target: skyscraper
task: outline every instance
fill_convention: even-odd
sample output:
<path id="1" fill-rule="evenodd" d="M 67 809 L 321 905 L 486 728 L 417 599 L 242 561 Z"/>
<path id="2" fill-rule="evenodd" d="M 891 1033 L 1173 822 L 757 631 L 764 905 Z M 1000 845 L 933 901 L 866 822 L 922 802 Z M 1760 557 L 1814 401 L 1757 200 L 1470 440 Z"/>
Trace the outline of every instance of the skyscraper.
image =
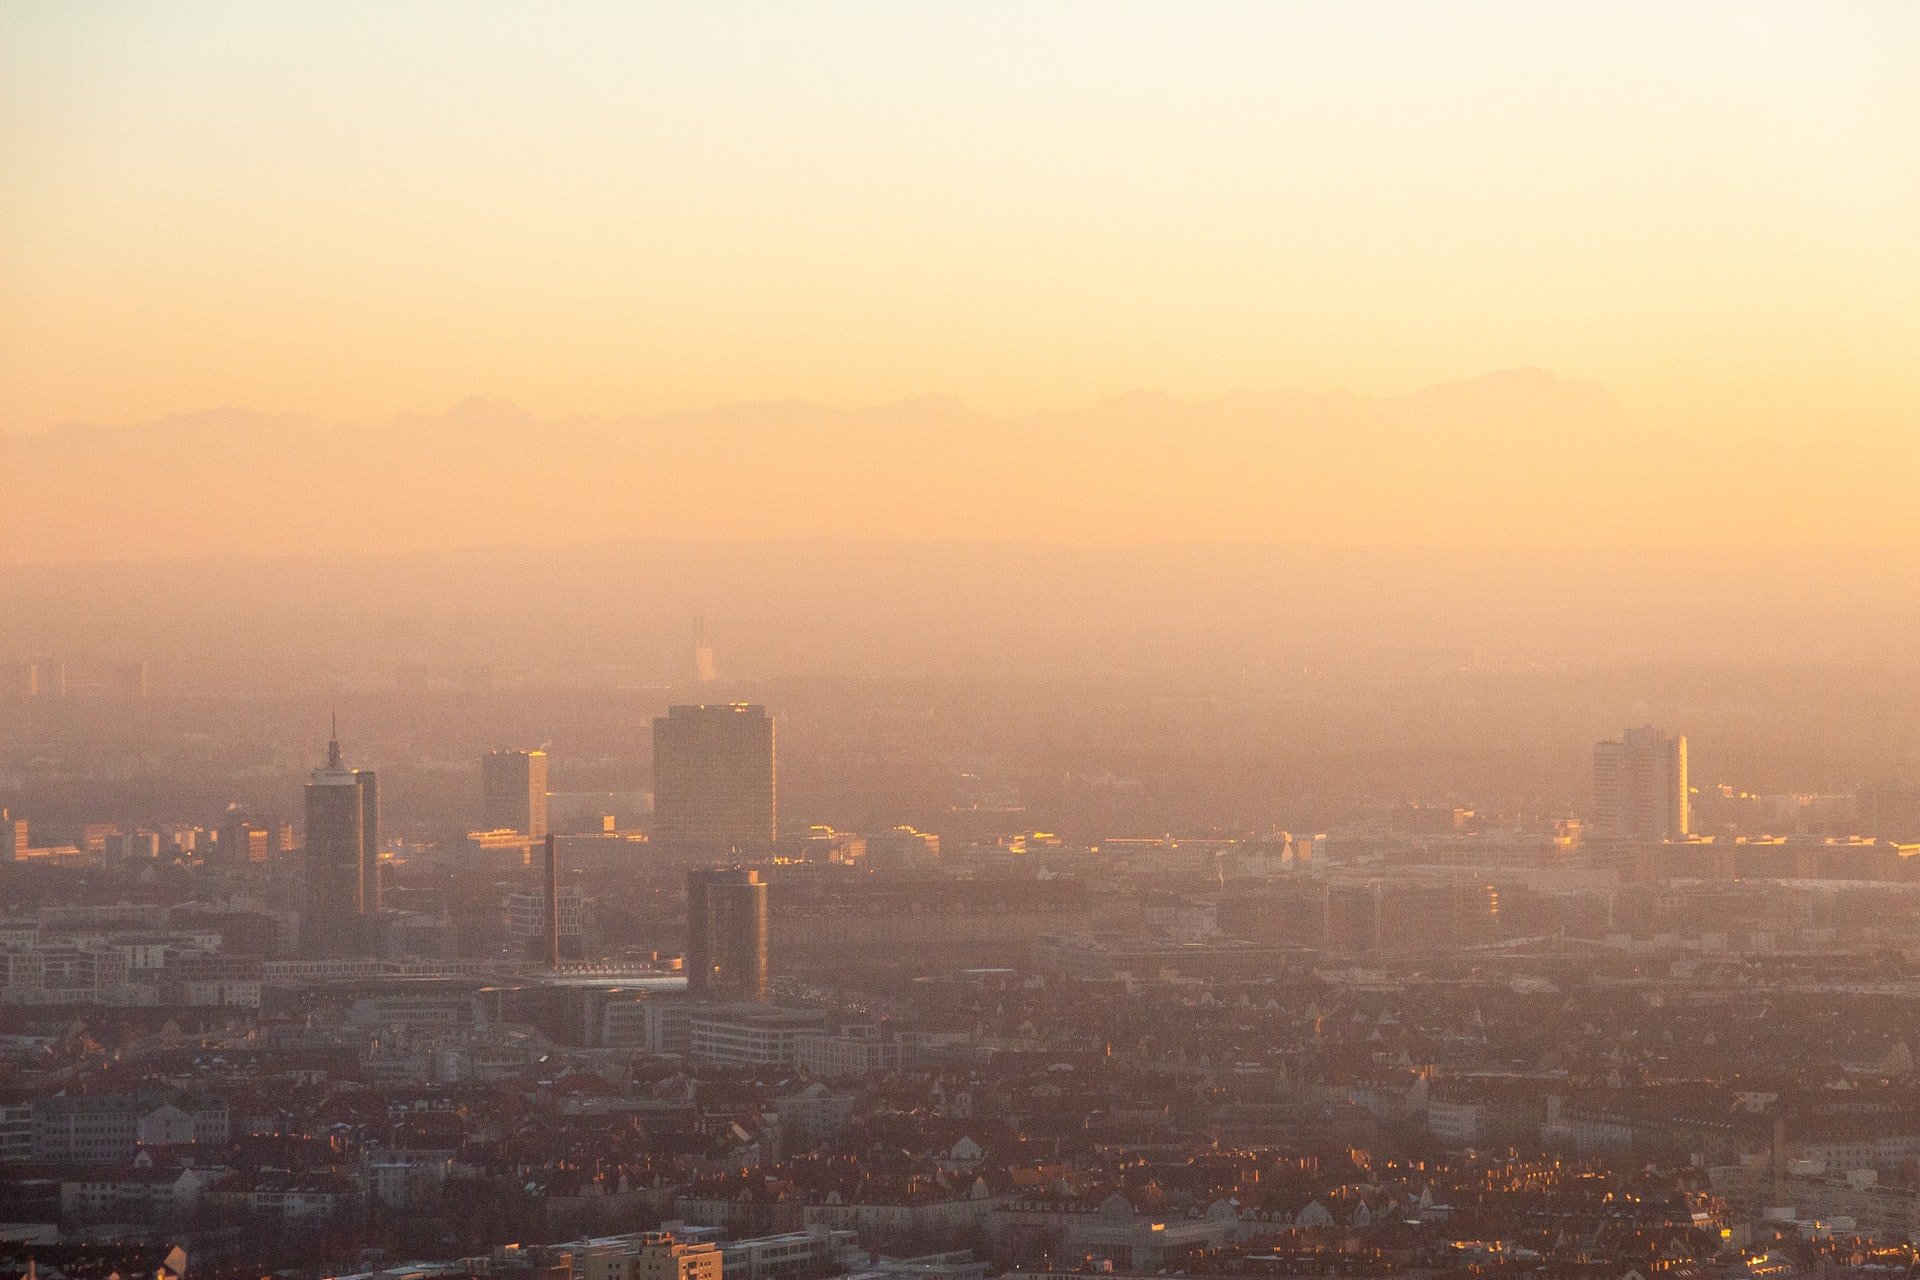
<path id="1" fill-rule="evenodd" d="M 490 830 L 515 830 L 537 840 L 547 835 L 548 760 L 545 751 L 528 751 L 493 751 L 481 759 L 484 824 Z"/>
<path id="2" fill-rule="evenodd" d="M 308 952 L 329 957 L 365 954 L 370 950 L 369 918 L 380 909 L 378 870 L 379 824 L 375 773 L 345 768 L 336 731 L 329 742 L 327 765 L 313 771 L 305 790 L 305 828 L 303 941 Z"/>
<path id="3" fill-rule="evenodd" d="M 715 868 L 690 871 L 688 878 L 689 939 L 686 966 L 690 994 L 699 1000 L 760 1001 L 766 999 L 768 979 L 768 886 L 757 871 L 741 868 Z"/>
<path id="4" fill-rule="evenodd" d="M 731 704 L 670 707 L 668 715 L 653 720 L 655 802 L 651 838 L 665 850 L 717 858 L 762 856 L 770 851 L 777 836 L 775 722 L 758 704 Z"/>
<path id="5" fill-rule="evenodd" d="M 692 676 L 695 684 L 708 684 L 715 682 L 716 674 L 713 651 L 707 639 L 704 616 L 695 616 L 693 627 L 692 658 Z"/>
<path id="6" fill-rule="evenodd" d="M 1594 749 L 1594 824 L 1599 833 L 1655 840 L 1683 838 L 1691 829 L 1686 737 L 1647 726 L 1626 730 L 1621 740 L 1597 743 Z"/>

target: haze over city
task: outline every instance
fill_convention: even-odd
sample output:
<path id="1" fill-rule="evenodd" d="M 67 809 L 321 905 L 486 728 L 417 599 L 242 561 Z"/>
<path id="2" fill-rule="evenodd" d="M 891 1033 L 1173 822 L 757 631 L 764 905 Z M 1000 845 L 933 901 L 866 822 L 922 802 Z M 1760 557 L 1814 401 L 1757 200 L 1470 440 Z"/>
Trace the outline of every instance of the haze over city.
<path id="1" fill-rule="evenodd" d="M 12 3 L 0 5 L 0 1280 L 1893 1280 L 1920 1275 L 1920 528 L 1920 6 L 1888 2 L 871 3 Z"/>
<path id="2" fill-rule="evenodd" d="M 115 474 L 161 450 L 178 466 L 247 466 L 256 437 L 274 475 L 280 434 L 322 429 L 233 411 L 360 425 L 336 446 L 405 456 L 514 416 L 467 398 L 511 401 L 539 420 L 606 419 L 559 432 L 598 474 L 600 502 L 633 488 L 626 519 L 580 517 L 529 541 L 670 533 L 692 499 L 624 449 L 595 469 L 599 441 L 666 438 L 717 487 L 736 451 L 771 442 L 789 495 L 828 485 L 863 494 L 864 536 L 989 536 L 1104 543 L 1180 539 L 1387 543 L 1911 544 L 1894 477 L 1913 461 L 1920 201 L 1916 18 L 1908 5 L 1203 5 L 661 7 L 581 3 L 554 15 L 523 6 L 15 6 L 0 51 L 0 161 L 12 178 L 0 215 L 0 421 L 9 472 L 102 453 L 109 502 L 130 496 Z M 1267 498 L 1303 467 L 1301 521 L 1230 514 L 1208 496 L 1221 450 L 1166 445 L 1152 428 L 1198 423 L 1251 450 L 1247 502 Z M 750 473 L 744 500 L 692 528 L 702 538 L 856 532 L 827 502 L 810 514 Z M 869 465 L 896 485 L 958 460 L 991 487 L 970 517 L 871 490 Z M 1537 494 L 1438 510 L 1422 495 L 1426 440 L 1487 491 L 1556 489 L 1570 510 L 1558 517 Z M 1191 468 L 1194 482 L 1095 519 L 1034 503 L 1035 491 L 1098 489 Z M 428 515 L 382 514 L 373 546 L 445 543 L 436 515 L 462 487 L 402 465 Z M 984 435 L 975 457 L 906 451 L 890 474 L 867 436 Z M 9 503 L 5 560 L 66 559 Z M 1550 370 L 1482 406 L 1472 391 L 1422 392 L 1520 369 Z M 166 537 L 148 552 L 249 551 L 255 544 L 218 526 L 196 539 Z M 122 558 L 140 550 L 110 530 L 75 538 L 78 557 Z M 268 548 L 316 547 L 309 524 L 260 527 Z M 335 535 L 367 545 L 362 508 Z M 62 440 L 69 423 L 122 429 Z"/>

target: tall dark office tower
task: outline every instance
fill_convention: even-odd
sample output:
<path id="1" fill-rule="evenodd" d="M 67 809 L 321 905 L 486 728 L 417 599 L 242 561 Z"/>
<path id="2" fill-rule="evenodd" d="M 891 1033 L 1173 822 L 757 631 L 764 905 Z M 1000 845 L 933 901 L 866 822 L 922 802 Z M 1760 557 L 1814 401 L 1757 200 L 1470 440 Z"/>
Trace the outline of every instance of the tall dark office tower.
<path id="1" fill-rule="evenodd" d="M 690 995 L 698 999 L 733 1001 L 765 1001 L 768 981 L 768 886 L 757 871 L 740 868 L 714 868 L 691 871 L 688 878 L 689 941 L 686 965 Z"/>
<path id="2" fill-rule="evenodd" d="M 654 815 L 651 836 L 665 850 L 714 858 L 763 856 L 771 850 L 777 834 L 775 740 L 775 722 L 760 705 L 732 704 L 671 707 L 667 716 L 654 719 Z"/>
<path id="3" fill-rule="evenodd" d="M 527 751 L 492 751 L 481 760 L 484 822 L 487 829 L 518 831 L 536 840 L 547 835 L 548 760 L 544 750 Z"/>
<path id="4" fill-rule="evenodd" d="M 336 731 L 329 743 L 327 764 L 313 772 L 305 790 L 305 879 L 302 927 L 304 947 L 311 955 L 352 956 L 371 952 L 370 917 L 380 909 L 378 870 L 379 826 L 375 773 L 345 768 Z"/>

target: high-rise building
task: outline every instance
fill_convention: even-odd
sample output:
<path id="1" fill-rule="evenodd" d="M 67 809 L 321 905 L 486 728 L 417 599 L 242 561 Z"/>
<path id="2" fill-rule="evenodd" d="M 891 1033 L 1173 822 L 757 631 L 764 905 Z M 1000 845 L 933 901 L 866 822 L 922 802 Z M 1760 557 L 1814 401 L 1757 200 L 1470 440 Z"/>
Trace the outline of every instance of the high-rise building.
<path id="1" fill-rule="evenodd" d="M 1626 730 L 1621 740 L 1597 743 L 1594 749 L 1594 827 L 1600 834 L 1656 840 L 1684 838 L 1690 831 L 1690 804 L 1686 738 L 1648 726 Z"/>
<path id="2" fill-rule="evenodd" d="M 491 830 L 514 830 L 537 840 L 548 832 L 548 761 L 545 751 L 496 751 L 481 758 L 484 828 Z"/>
<path id="3" fill-rule="evenodd" d="M 12 818 L 7 809 L 0 806 L 0 861 L 11 861 L 25 858 L 29 843 L 28 820 Z"/>
<path id="4" fill-rule="evenodd" d="M 365 954 L 371 943 L 370 917 L 380 908 L 378 869 L 379 825 L 375 773 L 345 768 L 336 732 L 329 742 L 327 764 L 313 772 L 305 790 L 305 830 L 303 940 L 309 953 L 328 956 Z"/>
<path id="5" fill-rule="evenodd" d="M 691 657 L 693 681 L 697 684 L 711 684 L 717 679 L 713 651 L 707 639 L 704 617 L 698 616 L 694 619 Z"/>
<path id="6" fill-rule="evenodd" d="M 549 899 L 546 884 L 515 889 L 507 898 L 505 912 L 508 937 L 521 957 L 554 966 L 563 961 L 583 959 L 586 894 L 579 884 L 556 885 L 554 895 Z"/>
<path id="7" fill-rule="evenodd" d="M 688 911 L 689 937 L 686 964 L 689 992 L 694 998 L 721 1001 L 761 1001 L 766 999 L 768 978 L 768 886 L 757 871 L 741 868 L 713 868 L 690 871 L 688 878 Z"/>
<path id="8" fill-rule="evenodd" d="M 775 722 L 759 704 L 729 704 L 670 707 L 667 717 L 655 718 L 653 731 L 655 800 L 651 839 L 667 851 L 697 854 L 713 858 L 765 856 L 777 837 Z"/>

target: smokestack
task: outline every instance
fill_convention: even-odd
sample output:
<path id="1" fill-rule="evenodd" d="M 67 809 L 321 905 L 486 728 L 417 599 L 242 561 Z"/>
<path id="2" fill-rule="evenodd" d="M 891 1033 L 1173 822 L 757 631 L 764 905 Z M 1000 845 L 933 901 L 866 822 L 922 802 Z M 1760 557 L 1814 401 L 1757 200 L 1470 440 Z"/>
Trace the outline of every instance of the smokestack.
<path id="1" fill-rule="evenodd" d="M 560 912 L 558 898 L 559 885 L 556 838 L 554 834 L 548 833 L 544 841 L 545 871 L 545 895 L 547 962 L 549 969 L 557 969 L 560 964 Z"/>

